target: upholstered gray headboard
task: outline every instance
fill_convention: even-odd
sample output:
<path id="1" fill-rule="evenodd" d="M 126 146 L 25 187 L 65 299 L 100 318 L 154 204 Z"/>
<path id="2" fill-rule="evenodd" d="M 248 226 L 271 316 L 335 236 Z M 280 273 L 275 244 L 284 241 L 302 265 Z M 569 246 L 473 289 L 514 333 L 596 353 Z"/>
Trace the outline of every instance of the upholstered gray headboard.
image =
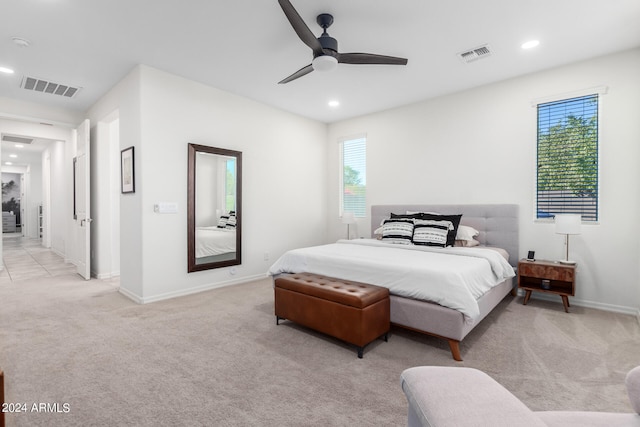
<path id="1" fill-rule="evenodd" d="M 388 218 L 391 213 L 403 214 L 408 211 L 423 212 L 431 212 L 443 214 L 462 214 L 461 224 L 473 227 L 481 233 L 477 238 L 483 245 L 498 247 L 505 249 L 509 254 L 509 261 L 512 266 L 517 267 L 519 256 L 519 206 L 512 204 L 488 204 L 466 205 L 446 205 L 372 205 L 371 210 L 371 236 L 380 225 L 383 219 Z"/>

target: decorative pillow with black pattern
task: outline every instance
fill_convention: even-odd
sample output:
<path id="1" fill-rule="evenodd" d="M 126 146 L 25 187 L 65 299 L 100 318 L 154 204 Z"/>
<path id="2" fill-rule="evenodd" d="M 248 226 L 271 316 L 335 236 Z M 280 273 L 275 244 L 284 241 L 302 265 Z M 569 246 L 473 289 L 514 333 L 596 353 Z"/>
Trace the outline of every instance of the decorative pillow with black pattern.
<path id="1" fill-rule="evenodd" d="M 217 226 L 219 228 L 226 228 L 226 226 L 229 220 L 229 215 L 221 215 L 218 221 Z"/>
<path id="2" fill-rule="evenodd" d="M 235 215 L 235 211 L 231 211 L 229 214 L 229 217 L 226 224 L 225 228 L 227 229 L 231 229 L 235 230 L 236 228 L 237 219 Z"/>
<path id="3" fill-rule="evenodd" d="M 448 235 L 451 229 L 453 229 L 453 225 L 451 221 L 425 220 L 414 220 L 414 229 L 412 239 L 413 244 L 418 245 L 441 247 L 447 246 Z"/>
<path id="4" fill-rule="evenodd" d="M 446 246 L 454 246 L 456 238 L 457 230 L 459 226 L 462 216 L 462 214 L 452 215 L 444 215 L 432 213 L 420 213 L 420 219 L 423 220 L 448 221 L 452 222 L 453 228 L 449 229 L 447 236 Z"/>
<path id="5" fill-rule="evenodd" d="M 381 240 L 387 243 L 410 245 L 412 242 L 414 224 L 412 219 L 396 218 L 398 219 L 387 219 L 383 221 L 382 229 L 382 236 Z"/>

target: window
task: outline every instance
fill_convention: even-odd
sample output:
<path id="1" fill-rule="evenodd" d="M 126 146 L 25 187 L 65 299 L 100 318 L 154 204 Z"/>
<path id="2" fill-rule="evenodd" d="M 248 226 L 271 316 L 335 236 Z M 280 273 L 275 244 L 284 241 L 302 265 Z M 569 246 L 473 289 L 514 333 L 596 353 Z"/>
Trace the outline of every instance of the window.
<path id="1" fill-rule="evenodd" d="M 235 195 L 236 187 L 236 158 L 228 158 L 225 163 L 226 163 L 225 174 L 225 192 L 225 207 L 228 212 L 236 210 L 236 193 Z"/>
<path id="2" fill-rule="evenodd" d="M 560 213 L 582 214 L 582 221 L 598 221 L 598 94 L 579 97 L 541 104 L 537 105 L 538 119 L 537 142 L 537 218 L 548 218 Z"/>
<path id="3" fill-rule="evenodd" d="M 350 139 L 340 141 L 341 151 L 341 179 L 340 185 L 341 197 L 340 216 L 344 212 L 353 212 L 356 217 L 366 217 L 366 137 Z"/>

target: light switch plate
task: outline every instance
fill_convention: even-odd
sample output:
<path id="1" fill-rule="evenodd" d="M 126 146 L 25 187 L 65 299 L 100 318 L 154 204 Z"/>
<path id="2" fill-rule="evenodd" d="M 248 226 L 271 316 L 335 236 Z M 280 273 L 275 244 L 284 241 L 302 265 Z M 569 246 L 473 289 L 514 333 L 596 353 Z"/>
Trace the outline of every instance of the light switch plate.
<path id="1" fill-rule="evenodd" d="M 169 202 L 160 202 L 155 204 L 154 205 L 154 212 L 164 214 L 174 214 L 178 212 L 178 207 L 177 203 Z"/>

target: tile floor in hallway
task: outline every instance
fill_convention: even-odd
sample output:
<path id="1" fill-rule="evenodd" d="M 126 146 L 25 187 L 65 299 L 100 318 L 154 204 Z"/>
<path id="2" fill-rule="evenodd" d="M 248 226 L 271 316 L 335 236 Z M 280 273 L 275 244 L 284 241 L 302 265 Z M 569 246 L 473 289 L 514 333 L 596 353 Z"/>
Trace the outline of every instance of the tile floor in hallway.
<path id="1" fill-rule="evenodd" d="M 45 277 L 51 277 L 76 274 L 76 266 L 70 263 L 65 263 L 64 258 L 49 249 L 44 248 L 41 244 L 40 239 L 35 239 L 23 237 L 18 233 L 3 233 L 3 251 L 2 251 L 4 267 L 0 273 L 0 283 L 14 282 L 19 281 Z"/>

